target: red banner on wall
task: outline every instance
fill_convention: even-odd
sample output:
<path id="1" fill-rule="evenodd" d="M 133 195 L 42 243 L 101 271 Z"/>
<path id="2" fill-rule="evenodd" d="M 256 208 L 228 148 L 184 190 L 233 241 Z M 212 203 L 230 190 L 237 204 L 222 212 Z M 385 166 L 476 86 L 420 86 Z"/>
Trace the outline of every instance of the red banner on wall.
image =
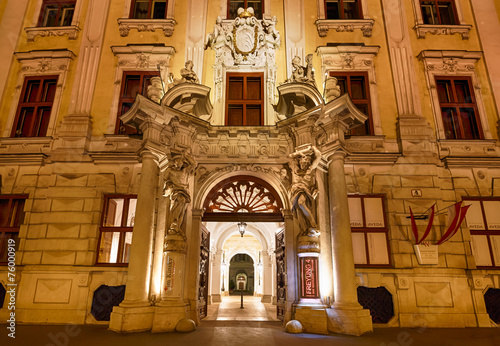
<path id="1" fill-rule="evenodd" d="M 301 288 L 301 298 L 320 298 L 318 286 L 318 257 L 300 257 Z"/>

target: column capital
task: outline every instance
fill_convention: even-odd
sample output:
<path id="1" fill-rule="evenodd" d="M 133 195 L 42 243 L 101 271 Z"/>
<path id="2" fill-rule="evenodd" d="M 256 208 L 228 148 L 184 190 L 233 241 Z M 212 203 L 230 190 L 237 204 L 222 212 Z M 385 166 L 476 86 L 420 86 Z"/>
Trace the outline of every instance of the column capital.
<path id="1" fill-rule="evenodd" d="M 291 210 L 287 209 L 283 209 L 282 212 L 282 214 L 285 220 L 288 219 L 293 219 L 293 214 Z"/>
<path id="2" fill-rule="evenodd" d="M 204 211 L 205 210 L 199 209 L 192 209 L 192 217 L 195 218 L 199 218 L 201 219 L 203 217 Z"/>

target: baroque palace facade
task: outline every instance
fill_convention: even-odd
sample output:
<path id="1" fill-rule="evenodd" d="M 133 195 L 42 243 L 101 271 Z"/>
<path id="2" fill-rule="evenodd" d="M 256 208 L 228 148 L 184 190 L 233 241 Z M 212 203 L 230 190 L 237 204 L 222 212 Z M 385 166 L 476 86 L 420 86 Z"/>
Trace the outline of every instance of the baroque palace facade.
<path id="1" fill-rule="evenodd" d="M 496 327 L 500 320 L 500 68 L 494 57 L 499 56 L 500 6 L 499 0 L 112 0 L 14 0 L 1 2 L 0 129 L 0 319 L 6 321 L 14 310 L 17 323 L 54 324 L 106 324 L 116 332 L 171 331 L 188 319 L 202 325 L 208 306 L 236 290 L 245 290 L 274 305 L 283 324 L 297 319 L 305 332 L 362 335 L 378 325 L 393 327 Z M 14 286 L 15 298 L 7 293 Z"/>

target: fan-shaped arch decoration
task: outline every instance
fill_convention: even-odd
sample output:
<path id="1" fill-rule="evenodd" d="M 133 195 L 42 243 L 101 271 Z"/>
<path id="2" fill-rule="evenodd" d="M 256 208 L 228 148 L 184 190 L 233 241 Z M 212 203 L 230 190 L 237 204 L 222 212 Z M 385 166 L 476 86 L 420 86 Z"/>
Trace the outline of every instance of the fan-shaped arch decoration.
<path id="1" fill-rule="evenodd" d="M 204 205 L 204 221 L 220 221 L 224 220 L 253 221 L 281 221 L 283 216 L 281 214 L 282 204 L 281 200 L 276 192 L 268 183 L 261 179 L 250 176 L 237 176 L 225 180 L 218 184 L 211 190 L 206 199 Z"/>

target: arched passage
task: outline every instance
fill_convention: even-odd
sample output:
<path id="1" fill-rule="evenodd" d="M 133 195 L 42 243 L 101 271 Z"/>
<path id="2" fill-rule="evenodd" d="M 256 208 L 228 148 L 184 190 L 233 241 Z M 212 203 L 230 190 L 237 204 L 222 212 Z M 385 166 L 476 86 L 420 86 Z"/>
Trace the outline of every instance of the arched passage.
<path id="1" fill-rule="evenodd" d="M 281 197 L 270 183 L 261 178 L 249 175 L 231 176 L 212 185 L 203 202 L 203 211 L 202 222 L 204 226 L 211 234 L 211 243 L 212 261 L 209 286 L 211 302 L 218 303 L 225 297 L 229 297 L 230 290 L 238 287 L 236 280 L 232 285 L 230 280 L 234 273 L 230 273 L 230 260 L 236 256 L 247 255 L 252 259 L 252 270 L 246 270 L 245 292 L 254 294 L 254 298 L 260 298 L 262 302 L 271 304 L 275 295 L 275 273 L 276 269 L 274 249 L 275 237 L 275 232 L 283 227 L 283 202 Z M 245 235 L 241 236 L 236 225 L 241 222 L 247 223 Z"/>

